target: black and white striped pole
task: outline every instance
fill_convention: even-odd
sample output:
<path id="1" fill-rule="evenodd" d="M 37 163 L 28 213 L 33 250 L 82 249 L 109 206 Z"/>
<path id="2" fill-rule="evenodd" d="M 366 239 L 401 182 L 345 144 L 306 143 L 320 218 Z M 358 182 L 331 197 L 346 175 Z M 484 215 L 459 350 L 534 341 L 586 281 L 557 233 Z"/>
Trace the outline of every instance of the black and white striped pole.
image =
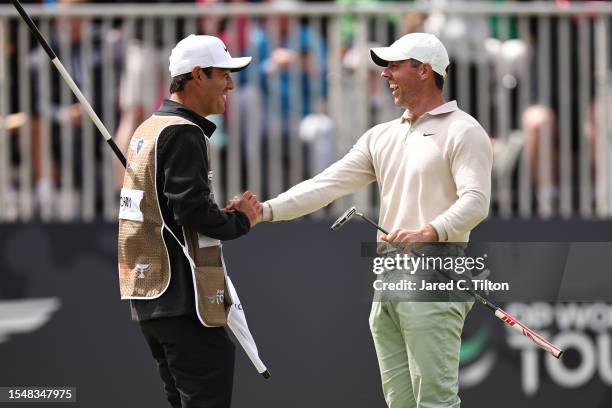
<path id="1" fill-rule="evenodd" d="M 30 17 L 23 8 L 18 0 L 10 0 L 22 18 L 45 51 L 59 72 L 63 79 L 67 84 L 85 110 L 87 114 L 93 122 L 124 167 L 126 167 L 126 160 L 123 154 L 114 141 L 106 128 L 100 119 L 65 68 L 48 43 L 42 35 Z"/>

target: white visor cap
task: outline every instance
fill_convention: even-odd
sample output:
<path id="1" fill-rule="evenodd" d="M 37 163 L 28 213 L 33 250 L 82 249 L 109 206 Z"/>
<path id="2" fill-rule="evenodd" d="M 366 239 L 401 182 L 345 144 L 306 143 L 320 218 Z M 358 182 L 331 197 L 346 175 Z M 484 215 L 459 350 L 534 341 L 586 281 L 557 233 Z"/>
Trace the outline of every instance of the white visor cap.
<path id="1" fill-rule="evenodd" d="M 214 36 L 192 34 L 182 40 L 174 47 L 169 58 L 169 69 L 171 77 L 173 77 L 191 72 L 194 67 L 199 67 L 203 68 L 212 67 L 229 69 L 233 72 L 239 71 L 247 67 L 253 58 L 249 57 L 232 58 L 224 43 L 218 38 Z"/>
<path id="2" fill-rule="evenodd" d="M 370 53 L 371 57 L 375 64 L 386 67 L 390 61 L 398 61 L 412 59 L 431 65 L 432 69 L 444 78 L 446 77 L 446 69 L 449 64 L 449 57 L 446 49 L 439 39 L 432 34 L 424 33 L 411 33 L 403 36 L 388 47 L 371 48 Z"/>

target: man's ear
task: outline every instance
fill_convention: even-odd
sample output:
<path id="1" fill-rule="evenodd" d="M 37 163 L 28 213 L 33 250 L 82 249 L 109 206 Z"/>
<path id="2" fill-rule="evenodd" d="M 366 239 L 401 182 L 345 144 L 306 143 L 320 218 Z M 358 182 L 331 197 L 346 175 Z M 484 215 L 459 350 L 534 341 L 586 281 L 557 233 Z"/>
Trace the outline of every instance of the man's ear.
<path id="1" fill-rule="evenodd" d="M 428 64 L 421 64 L 420 67 L 421 68 L 420 73 L 419 73 L 422 79 L 426 79 L 429 76 L 433 76 L 433 72 L 432 67 Z"/>
<path id="2" fill-rule="evenodd" d="M 202 79 L 203 71 L 201 68 L 196 66 L 192 70 L 192 76 L 194 80 L 200 80 Z"/>

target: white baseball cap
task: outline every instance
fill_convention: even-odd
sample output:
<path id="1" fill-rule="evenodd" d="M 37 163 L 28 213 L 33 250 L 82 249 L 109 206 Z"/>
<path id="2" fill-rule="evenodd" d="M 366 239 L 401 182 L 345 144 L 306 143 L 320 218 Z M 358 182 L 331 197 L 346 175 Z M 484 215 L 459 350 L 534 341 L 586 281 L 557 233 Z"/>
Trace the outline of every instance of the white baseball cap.
<path id="1" fill-rule="evenodd" d="M 389 61 L 398 61 L 410 59 L 414 59 L 423 63 L 430 64 L 433 70 L 445 78 L 446 76 L 446 69 L 450 63 L 448 54 L 446 49 L 439 39 L 432 34 L 424 33 L 411 33 L 403 36 L 388 47 L 371 48 L 370 53 L 371 57 L 375 64 L 386 67 Z"/>
<path id="2" fill-rule="evenodd" d="M 230 54 L 222 40 L 214 36 L 204 35 L 196 35 L 192 34 L 182 40 L 174 47 L 169 58 L 169 69 L 171 77 L 173 77 L 191 72 L 193 68 L 197 66 L 203 68 L 212 67 L 229 69 L 233 72 L 239 71 L 247 67 L 253 58 L 249 57 L 232 58 Z"/>

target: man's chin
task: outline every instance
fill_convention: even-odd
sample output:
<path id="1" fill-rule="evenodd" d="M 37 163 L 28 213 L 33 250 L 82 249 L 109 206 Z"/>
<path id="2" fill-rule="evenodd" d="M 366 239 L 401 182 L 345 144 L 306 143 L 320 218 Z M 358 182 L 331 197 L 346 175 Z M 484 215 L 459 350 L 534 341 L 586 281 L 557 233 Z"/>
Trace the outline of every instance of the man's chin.
<path id="1" fill-rule="evenodd" d="M 407 109 L 407 104 L 402 101 L 398 98 L 394 98 L 394 104 L 399 107 L 403 109 Z"/>

